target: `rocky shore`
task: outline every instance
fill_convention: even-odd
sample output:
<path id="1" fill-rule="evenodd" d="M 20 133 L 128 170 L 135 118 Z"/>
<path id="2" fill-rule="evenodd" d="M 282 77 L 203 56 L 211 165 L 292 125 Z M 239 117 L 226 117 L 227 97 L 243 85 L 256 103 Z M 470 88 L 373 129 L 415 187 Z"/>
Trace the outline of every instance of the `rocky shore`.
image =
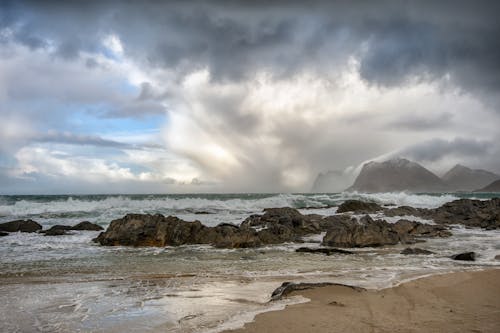
<path id="1" fill-rule="evenodd" d="M 337 214 L 326 217 L 314 214 L 305 215 L 290 207 L 265 209 L 262 215 L 253 215 L 244 220 L 240 226 L 226 223 L 212 227 L 204 226 L 200 221 L 188 222 L 173 216 L 142 214 L 128 214 L 122 218 L 112 221 L 106 231 L 102 232 L 94 241 L 104 246 L 176 246 L 190 244 L 206 244 L 221 248 L 244 248 L 291 242 L 303 242 L 302 237 L 315 234 L 326 233 L 321 244 L 328 247 L 352 248 L 359 247 L 372 247 L 399 244 L 413 244 L 434 237 L 450 237 L 451 233 L 449 225 L 460 224 L 470 227 L 479 227 L 489 229 L 500 228 L 500 199 L 493 199 L 485 201 L 461 199 L 446 204 L 436 209 L 420 209 L 407 206 L 397 207 L 383 207 L 375 203 L 353 200 L 349 200 L 340 205 Z M 375 220 L 368 215 L 360 216 L 360 214 L 381 213 L 386 216 L 413 216 L 433 220 L 436 224 L 426 224 L 401 218 L 395 223 L 389 223 L 382 219 Z"/>

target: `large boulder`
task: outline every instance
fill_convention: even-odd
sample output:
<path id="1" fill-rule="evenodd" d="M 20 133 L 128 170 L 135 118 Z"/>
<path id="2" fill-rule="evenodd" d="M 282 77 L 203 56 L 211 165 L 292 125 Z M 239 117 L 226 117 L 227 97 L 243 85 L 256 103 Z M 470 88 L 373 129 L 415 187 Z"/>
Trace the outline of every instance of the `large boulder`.
<path id="1" fill-rule="evenodd" d="M 9 233 L 1 231 L 0 232 L 0 237 L 8 236 L 9 234 Z"/>
<path id="2" fill-rule="evenodd" d="M 406 219 L 400 219 L 393 225 L 393 229 L 399 234 L 403 243 L 406 240 L 412 240 L 416 237 L 423 237 L 430 238 L 439 237 L 444 238 L 449 237 L 452 235 L 446 226 L 441 225 L 425 224 L 414 221 L 404 220 Z"/>
<path id="3" fill-rule="evenodd" d="M 0 223 L 0 231 L 9 232 L 36 232 L 42 229 L 42 226 L 38 223 L 30 219 L 26 220 L 17 220 L 4 223 Z"/>
<path id="4" fill-rule="evenodd" d="M 334 247 L 370 247 L 388 245 L 394 245 L 398 243 L 400 238 L 398 233 L 392 229 L 391 225 L 385 221 L 381 220 L 373 220 L 370 216 L 366 215 L 359 220 L 353 219 L 347 222 L 342 222 L 331 227 L 327 232 L 323 240 L 323 245 Z"/>
<path id="5" fill-rule="evenodd" d="M 338 207 L 337 212 L 338 213 L 350 212 L 367 214 L 368 213 L 373 213 L 379 211 L 381 211 L 383 208 L 379 205 L 373 202 L 368 202 L 357 200 L 347 200 L 344 202 Z"/>
<path id="6" fill-rule="evenodd" d="M 153 215 L 147 214 L 128 214 L 122 218 L 112 221 L 106 231 L 102 233 L 94 240 L 102 245 L 149 246 L 176 246 L 180 245 L 202 243 L 201 238 L 202 232 L 206 227 L 202 225 L 199 221 L 187 222 L 172 216 L 165 217 L 160 214 Z"/>

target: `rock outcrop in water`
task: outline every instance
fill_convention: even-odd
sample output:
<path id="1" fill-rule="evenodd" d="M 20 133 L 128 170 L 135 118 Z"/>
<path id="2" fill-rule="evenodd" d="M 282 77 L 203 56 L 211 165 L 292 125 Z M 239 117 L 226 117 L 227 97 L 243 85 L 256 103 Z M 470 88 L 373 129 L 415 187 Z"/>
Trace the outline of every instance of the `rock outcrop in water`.
<path id="1" fill-rule="evenodd" d="M 28 220 L 18 220 L 2 223 L 0 225 L 0 231 L 7 232 L 27 232 L 29 233 L 36 232 L 42 229 L 42 226 L 38 223 L 30 219 Z"/>
<path id="2" fill-rule="evenodd" d="M 301 238 L 306 235 L 319 233 L 327 230 L 340 221 L 349 220 L 348 216 L 332 216 L 325 218 L 318 215 L 304 215 L 292 208 L 274 208 L 265 210 L 263 215 L 253 215 L 248 218 L 239 226 L 224 224 L 213 227 L 204 226 L 200 221 L 188 222 L 172 216 L 141 214 L 129 214 L 122 218 L 112 221 L 107 229 L 94 240 L 102 245 L 112 246 L 116 245 L 135 246 L 176 246 L 190 244 L 209 244 L 216 247 L 229 248 L 237 248 L 256 247 L 268 244 L 277 244 L 287 242 L 301 242 Z"/>
<path id="3" fill-rule="evenodd" d="M 106 231 L 102 233 L 94 240 L 102 245 L 149 246 L 176 246 L 190 244 L 209 244 L 216 247 L 231 248 L 257 247 L 269 244 L 278 244 L 288 242 L 302 242 L 302 236 L 326 232 L 322 244 L 329 247 L 369 247 L 399 244 L 413 244 L 424 238 L 452 236 L 446 224 L 462 224 L 475 227 L 497 228 L 500 224 L 500 199 L 485 201 L 461 199 L 446 204 L 436 209 L 419 209 L 410 207 L 386 208 L 373 206 L 373 210 L 380 208 L 387 214 L 413 215 L 435 220 L 438 224 L 426 224 L 402 219 L 392 225 L 384 220 L 374 220 L 367 215 L 359 219 L 352 218 L 347 214 L 341 214 L 325 217 L 318 215 L 304 215 L 292 208 L 279 208 L 265 209 L 263 215 L 251 215 L 239 226 L 225 223 L 214 227 L 206 227 L 198 221 L 188 222 L 172 216 L 141 214 L 129 214 L 122 218 L 112 221 Z"/>
<path id="4" fill-rule="evenodd" d="M 373 220 L 370 216 L 366 215 L 358 220 L 354 219 L 337 224 L 328 230 L 323 240 L 323 245 L 335 247 L 374 247 L 388 245 L 394 245 L 400 243 L 408 244 L 415 243 L 418 238 L 424 237 L 428 238 L 437 237 L 448 237 L 452 235 L 445 227 L 438 225 L 429 225 L 407 220 L 401 220 L 394 224 L 389 223 L 383 220 Z"/>
<path id="5" fill-rule="evenodd" d="M 373 202 L 368 202 L 357 200 L 347 200 L 340 205 L 339 206 L 337 210 L 337 213 L 351 212 L 358 213 L 365 213 L 363 214 L 371 213 L 375 213 L 375 212 L 383 210 L 383 208 L 379 205 Z"/>
<path id="6" fill-rule="evenodd" d="M 496 198 L 489 200 L 483 200 L 460 199 L 445 204 L 438 208 L 429 210 L 420 210 L 422 217 L 433 219 L 436 223 L 443 224 L 460 224 L 471 227 L 479 227 L 489 229 L 496 229 L 500 228 L 500 198 Z"/>
<path id="7" fill-rule="evenodd" d="M 45 234 L 47 236 L 53 236 L 66 235 L 68 230 L 69 231 L 73 230 L 86 231 L 99 231 L 104 229 L 100 226 L 96 224 L 92 223 L 88 221 L 83 221 L 73 226 L 63 225 L 55 225 L 50 228 L 46 230 L 40 231 L 40 232 Z"/>

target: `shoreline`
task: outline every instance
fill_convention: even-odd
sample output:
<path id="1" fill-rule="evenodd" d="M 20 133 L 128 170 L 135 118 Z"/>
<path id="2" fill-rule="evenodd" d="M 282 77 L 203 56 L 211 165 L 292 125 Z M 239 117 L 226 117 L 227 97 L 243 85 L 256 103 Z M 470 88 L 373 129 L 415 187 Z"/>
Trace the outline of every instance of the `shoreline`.
<path id="1" fill-rule="evenodd" d="M 308 302 L 288 306 L 282 310 L 265 312 L 257 315 L 252 322 L 246 323 L 243 328 L 223 331 L 224 333 L 309 332 L 454 332 L 462 331 L 477 332 L 498 332 L 500 325 L 500 268 L 483 270 L 448 273 L 419 278 L 386 289 L 357 291 L 347 287 L 337 285 L 292 292 L 289 296 L 299 295 L 308 299 Z"/>

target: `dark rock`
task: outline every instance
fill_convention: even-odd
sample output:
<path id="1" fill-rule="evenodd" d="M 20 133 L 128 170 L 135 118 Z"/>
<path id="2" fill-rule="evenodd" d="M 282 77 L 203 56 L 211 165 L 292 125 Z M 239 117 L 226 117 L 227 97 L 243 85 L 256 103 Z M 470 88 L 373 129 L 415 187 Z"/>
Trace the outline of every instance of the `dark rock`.
<path id="1" fill-rule="evenodd" d="M 500 260 L 500 255 L 497 255 L 493 258 L 496 260 Z"/>
<path id="2" fill-rule="evenodd" d="M 353 219 L 348 222 L 344 222 L 334 225 L 327 231 L 322 244 L 326 246 L 339 247 L 367 247 L 389 245 L 393 245 L 398 243 L 400 238 L 398 233 L 392 229 L 391 225 L 385 221 L 381 220 L 374 220 L 367 215 L 359 219 L 359 222 Z"/>
<path id="3" fill-rule="evenodd" d="M 384 209 L 384 215 L 389 216 L 387 217 L 402 216 L 414 216 L 419 217 L 422 215 L 422 211 L 426 211 L 426 209 L 421 209 L 415 208 L 408 206 L 399 206 L 401 207 L 388 208 Z"/>
<path id="4" fill-rule="evenodd" d="M 100 226 L 96 224 L 92 223 L 88 221 L 85 221 L 81 222 L 72 227 L 71 226 L 71 230 L 81 230 L 94 231 L 98 231 L 103 230 L 103 227 Z"/>
<path id="5" fill-rule="evenodd" d="M 405 220 L 400 220 L 394 224 L 390 224 L 383 220 L 374 220 L 367 215 L 358 220 L 355 219 L 347 220 L 337 220 L 328 230 L 323 240 L 322 245 L 336 247 L 371 247 L 396 244 L 400 242 L 406 244 L 412 244 L 418 242 L 423 237 L 449 237 L 451 235 L 446 226 L 424 224 L 417 222 Z"/>
<path id="6" fill-rule="evenodd" d="M 0 231 L 9 232 L 36 232 L 42 229 L 42 226 L 38 223 L 30 219 L 28 220 L 19 220 L 3 223 L 0 224 Z"/>
<path id="7" fill-rule="evenodd" d="M 393 228 L 400 236 L 401 242 L 404 243 L 409 240 L 411 241 L 414 240 L 414 237 L 423 237 L 430 238 L 439 237 L 443 238 L 450 237 L 452 234 L 446 226 L 438 225 L 425 224 L 413 221 L 401 219 L 394 224 Z"/>
<path id="8" fill-rule="evenodd" d="M 467 252 L 458 254 L 452 256 L 451 259 L 455 260 L 468 261 L 475 261 L 476 253 L 474 252 Z"/>
<path id="9" fill-rule="evenodd" d="M 434 254 L 434 252 L 427 250 L 419 248 L 405 248 L 401 253 L 401 254 L 406 255 L 427 255 Z"/>
<path id="10" fill-rule="evenodd" d="M 436 209 L 427 211 L 427 215 L 437 223 L 442 224 L 462 224 L 466 226 L 494 229 L 500 228 L 500 198 L 494 198 L 490 200 L 483 200 L 461 199 L 447 203 Z"/>
<path id="11" fill-rule="evenodd" d="M 9 235 L 9 233 L 1 231 L 0 232 L 0 237 L 7 236 Z"/>
<path id="12" fill-rule="evenodd" d="M 366 289 L 359 287 L 349 285 L 334 283 L 325 282 L 321 283 L 301 283 L 283 282 L 282 285 L 274 290 L 271 296 L 271 301 L 281 300 L 280 299 L 294 291 L 306 290 L 320 287 L 331 286 L 341 286 L 349 288 L 359 292 L 367 290 Z"/>
<path id="13" fill-rule="evenodd" d="M 45 234 L 45 236 L 57 236 L 66 235 L 68 234 L 66 230 L 65 229 L 51 228 L 47 230 L 43 232 L 41 232 Z M 67 230 L 69 230 L 68 228 Z"/>
<path id="14" fill-rule="evenodd" d="M 358 200 L 347 200 L 341 204 L 337 209 L 337 213 L 351 212 L 360 213 L 373 213 L 379 211 L 381 211 L 383 208 L 379 205 L 373 202 L 366 202 Z"/>
<path id="15" fill-rule="evenodd" d="M 199 244 L 203 243 L 204 229 L 207 228 L 198 221 L 192 222 L 187 222 L 173 216 L 165 217 L 159 214 L 154 215 L 146 214 L 128 214 L 120 219 L 113 220 L 108 227 L 106 231 L 103 232 L 94 240 L 102 245 L 151 246 L 175 246 L 187 244 Z"/>
<path id="16" fill-rule="evenodd" d="M 355 253 L 350 251 L 334 248 L 312 248 L 302 247 L 297 249 L 296 248 L 296 252 L 305 253 L 319 253 L 329 255 L 327 256 L 334 254 L 353 254 Z"/>

